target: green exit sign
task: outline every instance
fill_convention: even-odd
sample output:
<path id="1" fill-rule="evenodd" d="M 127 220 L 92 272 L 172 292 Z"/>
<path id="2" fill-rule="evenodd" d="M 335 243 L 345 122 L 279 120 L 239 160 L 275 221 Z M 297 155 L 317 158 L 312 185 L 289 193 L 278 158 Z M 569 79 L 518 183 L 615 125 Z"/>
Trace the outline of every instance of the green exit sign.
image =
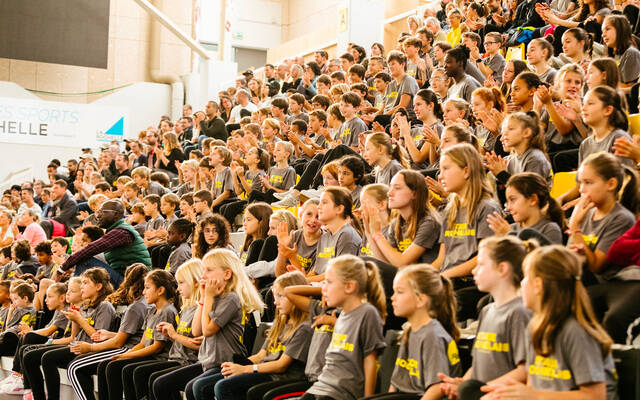
<path id="1" fill-rule="evenodd" d="M 234 32 L 233 36 L 234 38 L 235 39 L 242 40 L 244 35 L 243 34 L 242 32 Z"/>

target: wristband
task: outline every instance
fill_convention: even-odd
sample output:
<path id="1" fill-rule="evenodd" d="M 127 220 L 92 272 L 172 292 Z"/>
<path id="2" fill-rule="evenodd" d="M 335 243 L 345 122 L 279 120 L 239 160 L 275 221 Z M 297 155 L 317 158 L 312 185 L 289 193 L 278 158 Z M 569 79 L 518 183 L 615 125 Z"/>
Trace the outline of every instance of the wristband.
<path id="1" fill-rule="evenodd" d="M 46 343 L 48 345 L 50 345 L 53 341 L 53 339 L 51 338 L 49 338 Z"/>
<path id="2" fill-rule="evenodd" d="M 199 302 L 199 304 L 202 308 L 204 306 L 204 302 Z"/>
<path id="3" fill-rule="evenodd" d="M 60 274 L 64 274 L 65 272 L 62 268 L 62 266 L 61 266 L 57 268 L 57 272 Z"/>
<path id="4" fill-rule="evenodd" d="M 258 373 L 258 364 L 254 364 L 253 367 L 253 373 Z"/>

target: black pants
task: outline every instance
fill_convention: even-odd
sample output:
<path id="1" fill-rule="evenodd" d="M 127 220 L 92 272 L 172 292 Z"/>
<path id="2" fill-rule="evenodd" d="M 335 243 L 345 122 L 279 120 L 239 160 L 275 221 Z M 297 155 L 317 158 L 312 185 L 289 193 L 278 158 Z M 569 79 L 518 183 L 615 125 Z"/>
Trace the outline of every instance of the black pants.
<path id="1" fill-rule="evenodd" d="M 551 160 L 554 173 L 561 172 L 569 172 L 575 170 L 579 167 L 578 162 L 579 156 L 578 149 L 571 149 L 567 150 L 564 150 L 553 153 L 549 153 L 550 160 Z"/>
<path id="2" fill-rule="evenodd" d="M 46 349 L 43 355 L 38 349 L 25 354 L 23 360 L 23 373 L 29 380 L 33 395 L 35 400 L 60 400 L 60 378 L 58 368 L 65 368 L 77 356 L 70 351 L 69 347 L 66 346 L 50 350 Z M 40 372 L 40 366 L 37 362 L 41 360 L 42 370 L 44 374 L 44 380 Z M 46 398 L 44 387 L 45 383 L 48 395 Z"/>
<path id="3" fill-rule="evenodd" d="M 378 394 L 364 398 L 366 400 L 405 400 L 419 400 L 422 396 L 415 394 L 404 393 L 398 392 L 391 392 L 389 393 L 384 393 Z"/>
<path id="4" fill-rule="evenodd" d="M 461 400 L 478 400 L 486 394 L 479 389 L 486 384 L 485 383 L 477 380 L 470 379 L 462 382 L 458 387 L 458 398 Z"/>
<path id="5" fill-rule="evenodd" d="M 300 400 L 334 400 L 332 397 L 320 395 L 316 395 L 308 393 L 306 393 L 300 397 Z"/>
<path id="6" fill-rule="evenodd" d="M 12 332 L 5 332 L 0 338 L 0 356 L 11 356 L 15 355 L 18 346 L 19 340 L 18 335 Z"/>
<path id="7" fill-rule="evenodd" d="M 164 269 L 167 263 L 170 254 L 172 250 L 172 246 L 165 244 L 158 244 L 148 248 L 148 251 L 151 257 L 152 265 L 152 269 Z"/>
<path id="8" fill-rule="evenodd" d="M 25 335 L 19 339 L 18 345 L 14 355 L 13 366 L 12 371 L 20 373 L 22 370 L 22 361 L 24 352 L 28 349 L 33 345 L 38 345 L 43 344 L 47 342 L 48 338 L 32 332 L 30 332 Z"/>
<path id="9" fill-rule="evenodd" d="M 307 380 L 300 380 L 302 381 L 297 381 L 286 384 L 282 384 L 270 390 L 263 395 L 262 400 L 273 400 L 277 397 L 278 398 L 284 398 L 295 397 L 299 396 L 305 392 L 311 387 L 312 383 Z"/>
<path id="10" fill-rule="evenodd" d="M 257 239 L 251 242 L 247 251 L 247 256 L 246 260 L 245 265 L 249 265 L 258 261 L 274 261 L 277 257 L 277 238 L 274 236 L 270 236 L 264 239 Z"/>
<path id="11" fill-rule="evenodd" d="M 142 357 L 144 358 L 139 358 L 119 360 L 106 360 L 98 364 L 97 373 L 99 381 L 98 389 L 98 393 L 101 400 L 122 400 L 123 396 L 123 381 L 122 376 L 125 367 L 131 364 L 136 364 L 142 361 L 154 359 L 151 357 Z M 133 390 L 135 396 L 135 387 L 129 389 Z"/>
<path id="12" fill-rule="evenodd" d="M 225 205 L 232 203 L 236 201 L 236 199 L 229 199 L 222 201 L 222 202 L 212 208 L 214 214 L 215 213 L 220 213 L 221 208 Z M 233 221 L 229 221 L 230 225 Z"/>
<path id="13" fill-rule="evenodd" d="M 275 190 L 270 189 L 265 192 L 260 192 L 254 189 L 249 195 L 247 202 L 250 204 L 256 202 L 265 202 L 270 204 L 279 200 L 274 196 Z"/>
<path id="14" fill-rule="evenodd" d="M 172 361 L 164 360 L 151 359 L 130 364 L 122 368 L 122 377 L 124 392 L 124 396 L 126 400 L 134 400 L 141 399 L 149 394 L 149 390 L 150 386 L 149 381 L 150 376 L 155 372 L 164 371 L 169 368 L 176 367 L 181 365 L 179 361 Z"/>
<path id="15" fill-rule="evenodd" d="M 469 319 L 477 319 L 478 315 L 477 305 L 479 300 L 484 297 L 485 293 L 480 292 L 475 285 L 473 278 L 469 277 L 459 277 L 451 279 L 458 303 L 458 308 L 457 317 L 458 321 L 465 321 Z"/>
<path id="16" fill-rule="evenodd" d="M 263 400 L 266 394 L 272 390 L 277 389 L 281 387 L 289 384 L 298 383 L 300 380 L 280 380 L 276 381 L 271 381 L 258 384 L 251 387 L 247 390 L 246 400 Z"/>
<path id="17" fill-rule="evenodd" d="M 587 288 L 596 315 L 608 333 L 616 343 L 624 344 L 626 340 L 627 330 L 630 323 L 640 316 L 640 307 L 637 306 L 640 302 L 640 282 L 636 281 L 627 281 L 611 280 Z"/>
<path id="18" fill-rule="evenodd" d="M 232 228 L 235 220 L 238 214 L 242 213 L 247 205 L 247 200 L 238 200 L 222 205 L 219 211 L 222 216 L 227 220 Z"/>
<path id="19" fill-rule="evenodd" d="M 64 348 L 66 346 L 60 345 L 30 345 L 20 349 L 18 349 L 22 352 L 20 370 L 23 375 L 23 385 L 25 389 L 32 389 L 31 380 L 35 379 L 42 387 L 44 380 L 42 374 L 39 368 L 28 369 L 28 366 L 37 366 L 41 365 L 43 354 L 54 349 Z"/>
<path id="20" fill-rule="evenodd" d="M 406 322 L 406 319 L 395 316 L 393 312 L 393 308 L 391 302 L 391 297 L 393 294 L 393 281 L 398 270 L 399 269 L 374 257 L 366 256 L 362 258 L 366 261 L 371 261 L 375 263 L 380 274 L 385 293 L 387 310 L 387 317 L 385 321 L 385 331 L 388 329 L 396 329 L 394 330 L 402 329 L 402 325 Z"/>
<path id="21" fill-rule="evenodd" d="M 180 391 L 184 390 L 189 399 L 189 389 L 187 386 L 188 383 L 203 373 L 203 368 L 201 364 L 197 363 L 175 369 L 167 373 L 164 373 L 154 378 L 155 372 L 150 378 L 153 395 L 156 399 L 181 400 L 182 398 Z M 191 392 L 191 398 L 193 398 L 193 394 Z"/>

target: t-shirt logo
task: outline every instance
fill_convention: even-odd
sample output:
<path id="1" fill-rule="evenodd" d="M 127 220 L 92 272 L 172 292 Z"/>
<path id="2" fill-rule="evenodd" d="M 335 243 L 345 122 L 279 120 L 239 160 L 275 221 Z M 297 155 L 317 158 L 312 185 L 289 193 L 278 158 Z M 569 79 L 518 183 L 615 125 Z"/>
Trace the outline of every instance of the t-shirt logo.
<path id="1" fill-rule="evenodd" d="M 572 377 L 570 370 L 567 369 L 563 370 L 558 370 L 558 360 L 549 357 L 536 356 L 534 365 L 530 365 L 528 368 L 528 373 L 531 375 L 538 376 L 543 379 L 548 380 L 558 379 L 565 380 L 570 380 Z"/>
<path id="2" fill-rule="evenodd" d="M 354 343 L 347 343 L 347 335 L 335 332 L 332 334 L 332 339 L 329 347 L 335 349 L 342 350 L 346 350 L 352 352 L 354 348 Z"/>
<path id="3" fill-rule="evenodd" d="M 297 258 L 302 268 L 305 269 L 309 266 L 310 266 L 313 261 L 313 259 L 304 257 L 299 254 L 297 254 Z"/>
<path id="4" fill-rule="evenodd" d="M 398 251 L 403 252 L 408 248 L 410 247 L 410 246 L 413 242 L 410 238 L 406 238 L 398 243 L 397 246 Z"/>
<path id="5" fill-rule="evenodd" d="M 343 129 L 340 135 L 340 137 L 345 137 L 350 135 L 351 133 L 350 129 L 351 128 L 347 127 Z"/>
<path id="6" fill-rule="evenodd" d="M 176 332 L 181 335 L 186 336 L 190 335 L 191 332 L 191 328 L 186 320 L 182 321 L 181 322 L 178 315 L 176 315 L 176 323 L 177 327 Z"/>
<path id="7" fill-rule="evenodd" d="M 221 189 L 223 186 L 223 182 L 221 181 L 216 180 L 215 183 L 216 190 L 217 189 Z"/>
<path id="8" fill-rule="evenodd" d="M 418 378 L 420 378 L 420 372 L 418 366 L 418 361 L 414 359 L 409 358 L 405 360 L 406 359 L 397 358 L 396 361 L 395 365 L 396 365 L 407 370 L 408 371 L 410 376 L 414 376 Z"/>
<path id="9" fill-rule="evenodd" d="M 593 245 L 597 243 L 599 238 L 596 235 L 592 234 L 587 235 L 583 234 L 582 236 L 584 241 L 587 246 Z"/>
<path id="10" fill-rule="evenodd" d="M 449 361 L 452 366 L 457 364 L 461 361 L 460 360 L 458 349 L 456 343 L 452 340 L 449 344 L 448 346 L 447 353 L 449 360 Z"/>
<path id="11" fill-rule="evenodd" d="M 456 238 L 470 236 L 475 236 L 476 234 L 475 229 L 468 228 L 467 223 L 461 223 L 459 224 L 455 224 L 452 230 L 445 230 L 445 237 L 452 237 Z"/>
<path id="12" fill-rule="evenodd" d="M 145 332 L 145 338 L 150 339 L 150 340 L 153 339 L 153 328 L 147 328 Z"/>
<path id="13" fill-rule="evenodd" d="M 509 352 L 509 343 L 498 342 L 496 333 L 490 332 L 478 332 L 474 346 L 477 349 L 482 352 Z"/>
<path id="14" fill-rule="evenodd" d="M 332 245 L 331 247 L 325 247 L 323 251 L 319 253 L 318 253 L 317 257 L 324 258 L 331 258 L 335 257 L 335 249 Z"/>
<path id="15" fill-rule="evenodd" d="M 283 181 L 283 177 L 278 175 L 271 175 L 270 178 L 270 183 L 282 183 Z"/>
<path id="16" fill-rule="evenodd" d="M 395 92 L 391 92 L 386 96 L 389 98 L 397 98 L 398 94 L 398 93 L 396 90 Z"/>
<path id="17" fill-rule="evenodd" d="M 36 320 L 36 316 L 31 314 L 26 314 L 21 317 L 21 322 L 22 322 L 31 326 L 35 325 Z"/>
<path id="18" fill-rule="evenodd" d="M 93 318 L 89 317 L 86 318 L 87 323 L 88 323 L 92 326 L 96 325 L 95 324 L 95 320 L 94 322 Z"/>
<path id="19" fill-rule="evenodd" d="M 277 343 L 268 347 L 268 349 L 267 349 L 270 354 L 274 354 L 276 353 L 283 352 L 286 350 L 286 346 L 281 343 L 282 342 L 277 342 Z"/>

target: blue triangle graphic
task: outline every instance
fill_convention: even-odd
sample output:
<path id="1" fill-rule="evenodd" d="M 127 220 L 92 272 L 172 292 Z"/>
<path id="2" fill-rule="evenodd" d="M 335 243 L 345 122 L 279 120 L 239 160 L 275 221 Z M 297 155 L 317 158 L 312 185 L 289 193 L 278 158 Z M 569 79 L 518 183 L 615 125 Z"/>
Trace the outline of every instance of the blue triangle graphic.
<path id="1" fill-rule="evenodd" d="M 123 136 L 124 132 L 124 117 L 122 117 L 110 128 L 109 128 L 105 135 L 118 136 Z"/>

